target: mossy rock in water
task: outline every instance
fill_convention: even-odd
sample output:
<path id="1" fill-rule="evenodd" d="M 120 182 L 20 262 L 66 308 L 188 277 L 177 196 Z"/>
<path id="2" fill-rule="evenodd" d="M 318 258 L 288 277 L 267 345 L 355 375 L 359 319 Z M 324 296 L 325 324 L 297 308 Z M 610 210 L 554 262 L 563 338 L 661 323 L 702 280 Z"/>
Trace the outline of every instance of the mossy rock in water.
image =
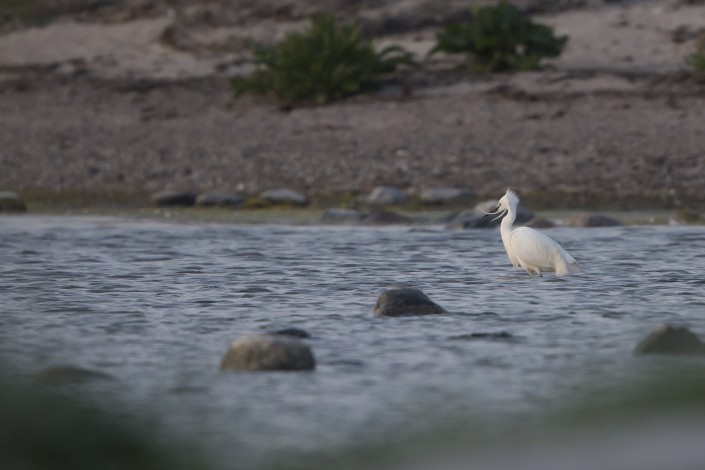
<path id="1" fill-rule="evenodd" d="M 52 366 L 45 369 L 38 374 L 37 381 L 44 384 L 50 384 L 57 385 L 61 384 L 80 383 L 90 382 L 96 380 L 115 380 L 111 375 L 100 372 L 69 365 L 64 365 L 60 366 Z"/>
<path id="2" fill-rule="evenodd" d="M 635 354 L 700 354 L 705 353 L 705 345 L 700 341 L 698 337 L 685 327 L 677 327 L 667 324 L 663 324 L 654 329 L 648 337 L 638 344 L 635 350 Z"/>
<path id="3" fill-rule="evenodd" d="M 0 191 L 0 212 L 14 212 L 18 213 L 27 211 L 26 204 L 22 201 L 17 193 L 6 191 Z"/>
<path id="4" fill-rule="evenodd" d="M 274 334 L 270 335 L 263 335 L 245 336 L 233 342 L 223 358 L 220 367 L 220 371 L 284 371 L 311 370 L 315 368 L 315 359 L 309 346 L 299 339 L 288 334 Z"/>
<path id="5" fill-rule="evenodd" d="M 395 317 L 399 316 L 422 315 L 437 314 L 446 313 L 446 310 L 434 302 L 424 293 L 419 289 L 407 287 L 393 287 L 380 294 L 373 308 L 373 314 L 380 316 L 390 316 Z"/>

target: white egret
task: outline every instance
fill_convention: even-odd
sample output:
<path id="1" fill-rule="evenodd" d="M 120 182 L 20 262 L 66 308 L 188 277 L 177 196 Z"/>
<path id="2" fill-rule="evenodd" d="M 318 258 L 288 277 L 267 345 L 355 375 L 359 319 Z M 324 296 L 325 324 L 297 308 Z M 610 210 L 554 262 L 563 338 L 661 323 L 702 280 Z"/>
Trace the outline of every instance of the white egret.
<path id="1" fill-rule="evenodd" d="M 504 216 L 500 226 L 501 237 L 506 251 L 515 270 L 519 265 L 530 275 L 536 273 L 542 276 L 542 272 L 555 272 L 556 276 L 561 276 L 571 273 L 577 273 L 581 272 L 580 266 L 573 257 L 568 254 L 559 244 L 544 234 L 529 227 L 521 227 L 511 230 L 516 217 L 516 209 L 519 202 L 518 196 L 512 191 L 508 189 L 506 193 L 498 202 L 497 209 L 487 214 L 499 214 L 497 218 Z"/>

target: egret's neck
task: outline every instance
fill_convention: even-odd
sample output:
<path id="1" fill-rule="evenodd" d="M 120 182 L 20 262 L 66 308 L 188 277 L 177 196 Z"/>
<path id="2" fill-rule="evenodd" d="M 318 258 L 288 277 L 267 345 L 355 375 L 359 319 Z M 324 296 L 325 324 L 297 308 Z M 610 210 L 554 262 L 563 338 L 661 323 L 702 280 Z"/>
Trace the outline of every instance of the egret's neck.
<path id="1" fill-rule="evenodd" d="M 509 206 L 506 216 L 502 219 L 500 227 L 501 236 L 504 243 L 505 247 L 507 247 L 509 242 L 509 237 L 511 233 L 513 224 L 516 218 L 515 207 Z"/>

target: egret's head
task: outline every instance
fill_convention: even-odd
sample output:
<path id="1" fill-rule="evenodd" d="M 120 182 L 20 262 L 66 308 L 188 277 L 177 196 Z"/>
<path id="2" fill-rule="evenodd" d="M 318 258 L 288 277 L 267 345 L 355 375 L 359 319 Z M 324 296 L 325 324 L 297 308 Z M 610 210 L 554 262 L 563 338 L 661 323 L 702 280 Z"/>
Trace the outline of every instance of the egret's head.
<path id="1" fill-rule="evenodd" d="M 518 196 L 510 189 L 508 189 L 505 194 L 498 202 L 498 210 L 505 210 L 511 207 L 516 208 L 519 202 Z"/>
<path id="2" fill-rule="evenodd" d="M 515 209 L 517 207 L 519 200 L 518 196 L 512 190 L 508 189 L 504 196 L 499 199 L 497 206 L 494 210 L 485 214 L 488 215 L 499 214 L 494 220 L 501 218 L 509 209 L 511 207 Z"/>

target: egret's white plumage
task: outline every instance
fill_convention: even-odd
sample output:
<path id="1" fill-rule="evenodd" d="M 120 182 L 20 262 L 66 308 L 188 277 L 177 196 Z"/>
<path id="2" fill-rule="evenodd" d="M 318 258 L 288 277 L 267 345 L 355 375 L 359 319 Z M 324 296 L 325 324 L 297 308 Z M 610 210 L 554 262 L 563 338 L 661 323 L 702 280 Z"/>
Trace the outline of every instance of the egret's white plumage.
<path id="1" fill-rule="evenodd" d="M 556 242 L 544 234 L 528 227 L 521 227 L 511 230 L 516 217 L 516 210 L 519 199 L 513 191 L 507 190 L 506 194 L 499 200 L 497 209 L 493 213 L 499 213 L 499 217 L 506 213 L 506 215 L 502 221 L 500 227 L 501 236 L 505 249 L 514 268 L 521 266 L 530 275 L 535 273 L 540 275 L 544 272 L 555 272 L 557 276 L 581 272 L 579 264 Z"/>

